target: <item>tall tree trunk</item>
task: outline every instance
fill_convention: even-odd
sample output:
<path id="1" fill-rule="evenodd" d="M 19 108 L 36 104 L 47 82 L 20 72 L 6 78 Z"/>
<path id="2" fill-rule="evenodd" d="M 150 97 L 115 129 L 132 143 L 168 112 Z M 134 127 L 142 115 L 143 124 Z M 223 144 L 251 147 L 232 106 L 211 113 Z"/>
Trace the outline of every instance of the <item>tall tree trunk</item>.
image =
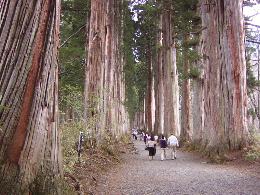
<path id="1" fill-rule="evenodd" d="M 205 116 L 204 107 L 204 68 L 203 59 L 198 59 L 200 60 L 196 60 L 193 64 L 193 66 L 199 73 L 198 77 L 193 79 L 192 82 L 192 133 L 192 141 L 193 145 L 197 147 L 199 150 L 201 144 L 204 127 L 204 120 Z M 203 39 L 200 33 L 197 37 L 199 39 L 199 43 L 195 48 L 199 55 L 200 53 L 201 55 L 201 49 L 203 46 Z M 200 14 L 200 10 L 198 5 L 197 7 L 198 7 L 197 11 L 198 15 Z"/>
<path id="2" fill-rule="evenodd" d="M 193 79 L 193 85 L 192 108 L 192 125 L 193 129 L 192 136 L 192 141 L 196 147 L 197 146 L 199 149 L 202 139 L 202 138 L 204 127 L 204 120 L 205 116 L 204 107 L 204 96 L 203 98 L 204 90 L 204 82 L 203 77 L 204 79 L 203 68 L 203 63 L 202 65 L 201 61 L 196 61 L 198 62 L 194 63 L 194 67 L 198 69 L 200 73 L 199 77 L 195 79 Z"/>
<path id="3" fill-rule="evenodd" d="M 37 1 L 14 0 L 6 1 L 0 8 L 0 12 L 2 13 L 0 25 L 0 103 L 1 107 L 0 112 L 0 162 L 1 166 L 0 183 L 0 194 L 38 194 L 42 193 L 47 194 L 60 194 L 57 182 L 61 175 L 61 170 L 60 133 L 57 128 L 58 124 L 58 77 L 57 52 L 59 36 L 59 27 L 60 1 L 42 0 Z"/>
<path id="4" fill-rule="evenodd" d="M 86 120 L 87 126 L 91 139 L 97 139 L 97 136 L 99 136 L 100 130 L 103 126 L 100 125 L 105 122 L 101 120 L 102 116 L 101 115 L 105 112 L 102 112 L 104 105 L 103 95 L 104 69 L 103 71 L 104 63 L 104 59 L 103 59 L 105 40 L 104 41 L 105 35 L 105 6 L 106 6 L 105 2 L 101 0 L 91 1 L 91 12 L 89 24 L 89 36 L 88 45 L 87 60 L 85 84 L 85 90 L 84 95 L 85 99 L 86 111 L 85 111 L 87 119 Z"/>
<path id="5" fill-rule="evenodd" d="M 176 63 L 176 49 L 174 44 L 173 39 L 172 11 L 171 1 L 167 0 L 163 1 L 162 22 L 162 40 L 163 50 L 162 55 L 163 63 L 162 61 L 163 67 L 163 75 L 164 97 L 164 131 L 168 134 L 172 133 L 178 135 L 179 135 L 180 131 L 179 122 L 179 96 L 178 81 L 178 77 Z"/>
<path id="6" fill-rule="evenodd" d="M 152 85 L 153 81 L 152 72 L 152 59 L 151 48 L 149 44 L 148 46 L 146 55 L 147 71 L 147 79 L 146 96 L 146 102 L 145 100 L 146 105 L 146 109 L 145 113 L 146 113 L 145 121 L 147 129 L 149 132 L 153 132 L 152 117 Z"/>
<path id="7" fill-rule="evenodd" d="M 164 134 L 164 93 L 163 78 L 162 51 L 163 44 L 162 41 L 162 16 L 160 13 L 159 17 L 158 26 L 159 29 L 157 35 L 157 45 L 159 46 L 157 49 L 156 53 L 157 57 L 156 56 L 155 71 L 155 117 L 155 126 L 154 128 L 157 132 L 158 133 Z"/>
<path id="8" fill-rule="evenodd" d="M 185 79 L 183 82 L 183 87 L 182 85 L 183 90 L 182 99 L 182 123 L 180 137 L 181 135 L 181 141 L 182 143 L 191 141 L 192 132 L 191 125 L 191 104 L 190 85 L 189 73 L 190 71 L 190 64 L 188 58 L 188 49 L 186 46 L 184 49 L 183 56 L 183 60 L 184 62 L 183 67 Z M 189 35 L 185 34 L 184 37 L 184 42 L 187 43 L 189 38 Z"/>
<path id="9" fill-rule="evenodd" d="M 98 0 L 91 0 L 91 12 L 89 28 L 88 57 L 86 70 L 85 91 L 85 97 L 86 113 L 88 129 L 92 138 L 97 140 L 102 141 L 102 135 L 107 132 L 114 134 L 119 131 L 119 126 L 120 120 L 126 121 L 127 119 L 119 119 L 119 113 L 125 112 L 125 110 L 120 110 L 120 105 L 122 105 L 124 95 L 120 93 L 120 85 L 124 85 L 122 77 L 122 65 L 120 47 L 122 38 L 120 28 L 122 24 L 120 7 L 122 3 L 121 1 L 110 0 L 106 1 Z"/>
<path id="10" fill-rule="evenodd" d="M 113 50 L 115 58 L 115 70 L 113 74 L 115 85 L 114 83 L 113 90 L 113 101 L 111 105 L 112 111 L 111 115 L 116 116 L 112 122 L 111 127 L 116 130 L 114 130 L 114 134 L 117 135 L 123 134 L 127 132 L 129 127 L 128 122 L 128 115 L 126 114 L 126 110 L 124 105 L 123 103 L 125 100 L 125 79 L 123 76 L 123 66 L 125 62 L 124 63 L 123 53 L 121 49 L 122 47 L 123 49 L 123 31 L 124 13 L 123 8 L 124 4 L 123 0 L 118 0 L 120 1 L 114 1 L 115 13 L 113 16 L 115 21 L 115 28 L 113 33 L 114 37 L 114 46 Z M 111 116 L 106 116 L 109 117 Z"/>
<path id="11" fill-rule="evenodd" d="M 210 156 L 220 155 L 228 150 L 239 149 L 247 143 L 248 130 L 246 121 L 247 105 L 246 82 L 246 74 L 244 38 L 242 6 L 242 0 L 236 0 L 232 1 L 224 0 L 215 0 L 215 1 L 201 0 L 201 7 L 202 25 L 208 28 L 202 32 L 201 49 L 201 53 L 205 69 L 205 84 L 204 93 L 205 103 L 204 107 L 205 111 L 204 132 L 202 139 L 204 147 Z"/>

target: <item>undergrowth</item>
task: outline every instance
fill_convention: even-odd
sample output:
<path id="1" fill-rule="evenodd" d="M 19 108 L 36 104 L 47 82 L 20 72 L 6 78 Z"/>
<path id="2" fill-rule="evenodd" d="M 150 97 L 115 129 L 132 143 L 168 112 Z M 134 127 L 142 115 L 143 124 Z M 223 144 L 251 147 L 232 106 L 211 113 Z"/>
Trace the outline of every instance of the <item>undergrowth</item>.
<path id="1" fill-rule="evenodd" d="M 63 157 L 64 172 L 69 172 L 70 174 L 73 170 L 73 167 L 76 162 L 78 161 L 77 150 L 77 143 L 79 135 L 79 132 L 82 131 L 83 127 L 83 123 L 81 122 L 77 122 L 79 123 L 69 123 L 62 125 L 61 129 L 63 134 L 62 139 Z"/>
<path id="2" fill-rule="evenodd" d="M 252 136 L 252 143 L 250 147 L 248 152 L 247 152 L 245 156 L 246 160 L 252 161 L 256 161 L 260 160 L 260 133 L 254 133 Z"/>
<path id="3" fill-rule="evenodd" d="M 83 125 L 82 121 L 77 123 L 67 123 L 61 126 L 63 134 L 62 140 L 63 152 L 63 162 L 65 179 L 68 185 L 66 187 L 66 192 L 63 193 L 67 195 L 69 191 L 86 192 L 91 193 L 93 187 L 95 186 L 96 180 L 103 171 L 105 171 L 112 166 L 120 162 L 120 157 L 121 153 L 124 153 L 131 148 L 131 137 L 127 134 L 119 136 L 115 136 L 108 132 L 104 135 L 102 141 L 93 148 L 88 145 L 89 142 L 84 137 L 83 150 L 80 159 L 78 159 L 77 146 L 80 131 L 83 131 L 86 136 L 86 134 L 83 130 Z M 81 182 L 82 178 L 84 178 L 84 182 Z"/>

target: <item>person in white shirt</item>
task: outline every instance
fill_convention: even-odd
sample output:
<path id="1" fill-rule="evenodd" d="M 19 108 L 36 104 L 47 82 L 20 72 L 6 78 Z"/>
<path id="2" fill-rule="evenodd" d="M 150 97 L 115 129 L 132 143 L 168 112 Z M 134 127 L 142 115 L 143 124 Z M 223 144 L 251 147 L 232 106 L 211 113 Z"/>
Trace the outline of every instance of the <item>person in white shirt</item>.
<path id="1" fill-rule="evenodd" d="M 158 136 L 156 135 L 154 136 L 155 142 L 158 142 Z"/>
<path id="2" fill-rule="evenodd" d="M 179 145 L 177 137 L 172 134 L 171 135 L 168 139 L 167 141 L 168 143 L 168 147 L 170 148 L 171 156 L 172 160 L 176 159 L 176 147 L 179 147 Z"/>

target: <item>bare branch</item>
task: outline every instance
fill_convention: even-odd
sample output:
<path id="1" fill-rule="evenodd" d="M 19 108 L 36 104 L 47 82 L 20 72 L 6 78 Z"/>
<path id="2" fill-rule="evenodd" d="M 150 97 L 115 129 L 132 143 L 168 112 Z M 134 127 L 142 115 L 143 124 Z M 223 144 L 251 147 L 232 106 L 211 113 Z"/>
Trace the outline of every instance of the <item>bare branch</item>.
<path id="1" fill-rule="evenodd" d="M 205 27 L 203 27 L 200 29 L 194 32 L 190 32 L 190 34 L 197 34 L 201 32 L 206 29 L 207 29 L 206 25 Z"/>
<path id="2" fill-rule="evenodd" d="M 260 44 L 260 41 L 250 40 L 246 39 L 248 40 L 245 41 L 253 43 Z"/>
<path id="3" fill-rule="evenodd" d="M 260 25 L 253 24 L 248 22 L 245 22 L 245 25 L 249 25 L 252 26 L 259 28 L 260 28 Z"/>
<path id="4" fill-rule="evenodd" d="M 77 31 L 72 34 L 61 44 L 59 48 L 63 47 L 70 39 L 81 31 L 86 25 L 85 24 L 81 26 Z"/>

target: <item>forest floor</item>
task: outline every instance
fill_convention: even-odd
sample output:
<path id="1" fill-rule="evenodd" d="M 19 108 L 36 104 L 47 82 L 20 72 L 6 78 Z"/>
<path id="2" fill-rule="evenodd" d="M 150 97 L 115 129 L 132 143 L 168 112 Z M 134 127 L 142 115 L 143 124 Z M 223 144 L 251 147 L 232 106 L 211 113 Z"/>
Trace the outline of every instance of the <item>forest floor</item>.
<path id="1" fill-rule="evenodd" d="M 117 165 L 110 168 L 108 171 L 101 174 L 97 182 L 95 189 L 91 194 L 118 195 L 125 194 L 130 195 L 147 194 L 151 195 L 184 194 L 198 195 L 207 194 L 219 194 L 223 195 L 228 194 L 243 195 L 260 195 L 260 164 L 247 162 L 240 159 L 238 159 L 220 164 L 209 163 L 206 159 L 202 158 L 199 154 L 178 150 L 176 160 L 170 160 L 168 155 L 168 160 L 160 161 L 160 149 L 158 149 L 154 160 L 150 161 L 148 159 L 148 151 L 144 150 L 144 143 L 140 141 L 134 141 L 134 144 L 137 150 L 137 153 L 130 152 L 123 154 L 123 161 Z"/>

